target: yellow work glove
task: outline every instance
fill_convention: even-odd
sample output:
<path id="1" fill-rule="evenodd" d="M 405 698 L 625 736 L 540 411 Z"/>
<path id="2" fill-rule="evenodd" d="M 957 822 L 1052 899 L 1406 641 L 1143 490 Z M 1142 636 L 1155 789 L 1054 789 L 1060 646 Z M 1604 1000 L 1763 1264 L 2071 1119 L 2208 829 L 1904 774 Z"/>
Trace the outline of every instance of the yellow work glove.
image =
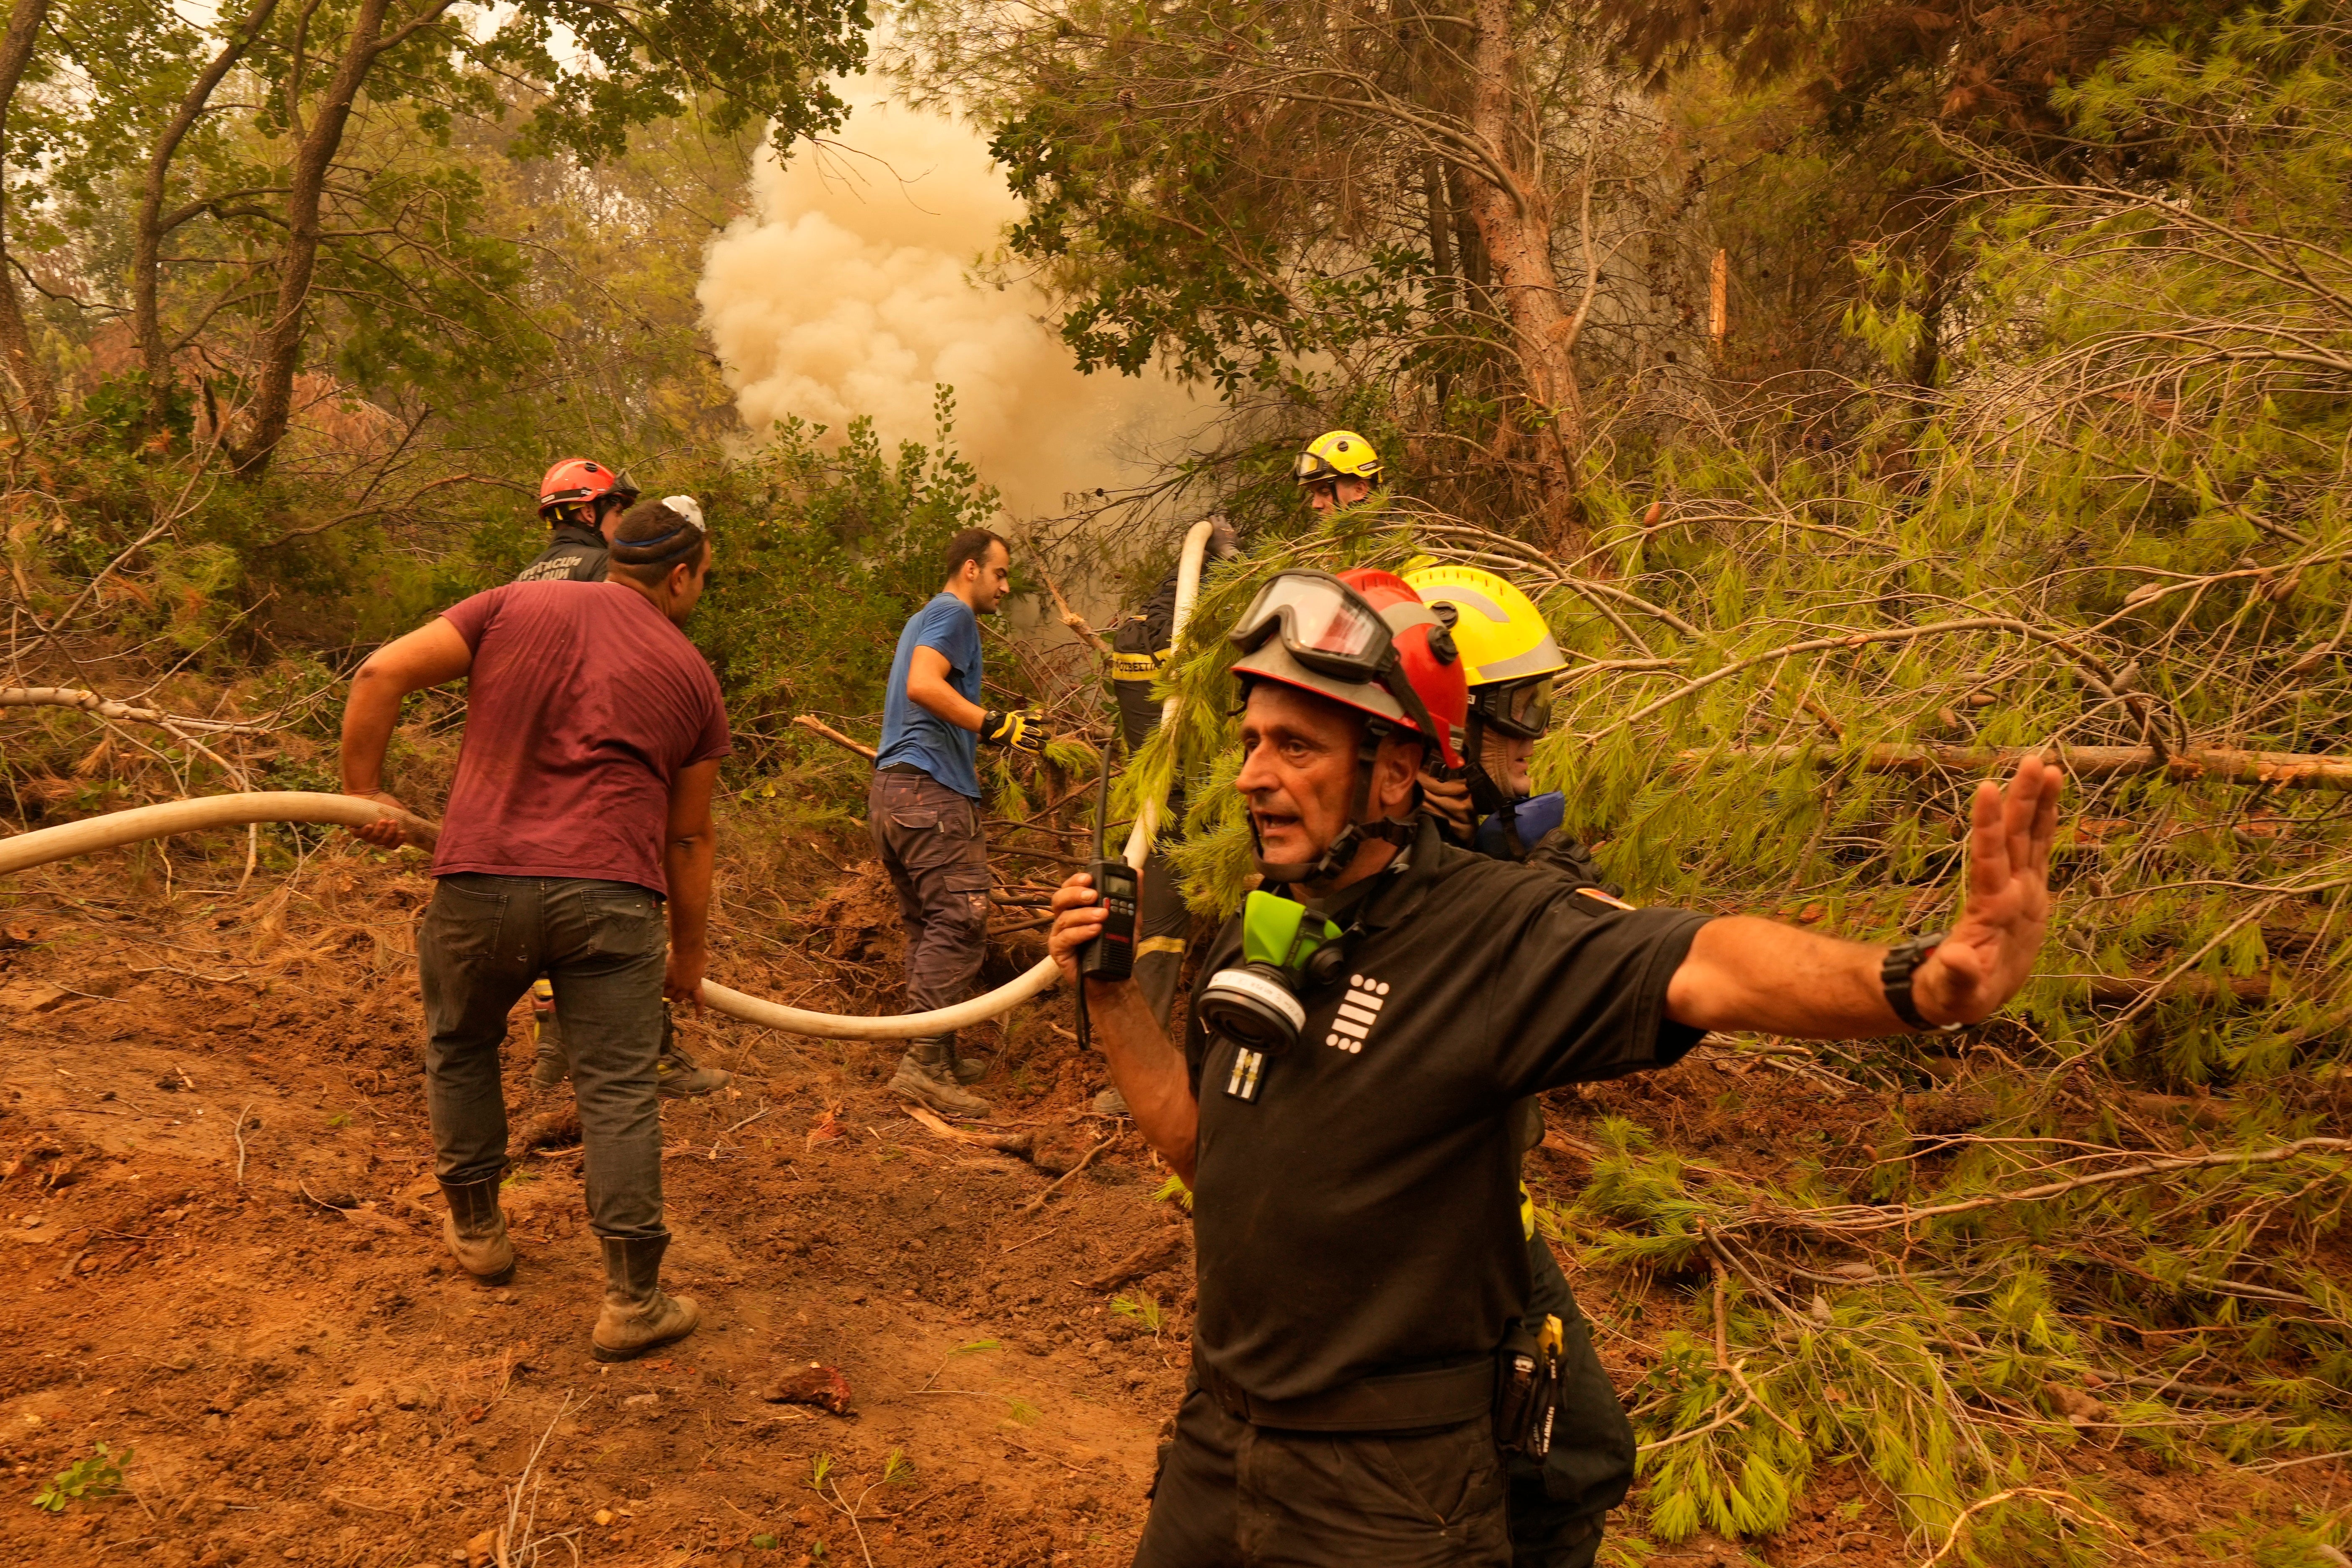
<path id="1" fill-rule="evenodd" d="M 1004 746 L 1033 755 L 1042 753 L 1049 737 L 1039 714 L 1029 710 L 1009 711 L 991 710 L 984 713 L 978 737 L 982 743 Z"/>

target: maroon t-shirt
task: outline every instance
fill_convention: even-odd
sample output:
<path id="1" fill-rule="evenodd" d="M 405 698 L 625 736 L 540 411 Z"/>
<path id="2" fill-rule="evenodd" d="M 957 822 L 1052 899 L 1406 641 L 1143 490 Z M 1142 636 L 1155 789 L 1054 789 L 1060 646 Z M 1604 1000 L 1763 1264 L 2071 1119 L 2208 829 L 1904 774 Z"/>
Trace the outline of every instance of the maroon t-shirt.
<path id="1" fill-rule="evenodd" d="M 473 651 L 465 736 L 432 872 L 610 879 L 667 892 L 664 866 L 669 787 L 680 769 L 728 754 L 731 742 L 720 692 L 709 664 L 677 627 L 640 594 L 622 584 L 555 581 L 509 584 L 467 598 L 444 614 Z"/>

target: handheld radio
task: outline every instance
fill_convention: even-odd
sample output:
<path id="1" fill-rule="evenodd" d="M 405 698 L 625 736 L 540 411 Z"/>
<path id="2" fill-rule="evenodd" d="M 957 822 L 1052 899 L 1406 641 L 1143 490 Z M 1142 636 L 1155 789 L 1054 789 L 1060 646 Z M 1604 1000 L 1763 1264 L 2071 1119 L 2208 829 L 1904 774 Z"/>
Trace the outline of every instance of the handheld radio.
<path id="1" fill-rule="evenodd" d="M 1087 868 L 1108 913 L 1098 935 L 1079 952 L 1077 965 L 1081 978 L 1111 981 L 1127 980 L 1132 973 L 1139 904 L 1138 873 L 1122 859 L 1108 856 L 1106 840 L 1110 778 L 1111 746 L 1108 742 L 1103 750 L 1095 822 L 1094 854 Z"/>

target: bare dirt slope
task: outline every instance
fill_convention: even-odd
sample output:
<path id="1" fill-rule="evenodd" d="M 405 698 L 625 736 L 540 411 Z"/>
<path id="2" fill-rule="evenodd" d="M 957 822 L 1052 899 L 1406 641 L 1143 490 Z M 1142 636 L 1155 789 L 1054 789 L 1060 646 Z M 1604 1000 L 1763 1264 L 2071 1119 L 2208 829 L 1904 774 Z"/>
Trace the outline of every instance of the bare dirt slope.
<path id="1" fill-rule="evenodd" d="M 729 1024 L 688 1025 L 691 1047 L 739 1072 L 734 1093 L 665 1108 L 671 1286 L 702 1303 L 706 1327 L 662 1358 L 602 1369 L 586 1353 L 601 1279 L 571 1151 L 525 1152 L 506 1196 L 523 1260 L 510 1289 L 483 1290 L 444 1261 L 415 1059 L 418 1011 L 407 934 L 426 879 L 355 858 L 314 865 L 289 900 L 205 902 L 112 900 L 104 868 L 61 873 L 6 917 L 19 937 L 0 997 L 0 1456 L 13 1471 L 0 1515 L 0 1562 L 79 1563 L 134 1553 L 161 1563 L 446 1562 L 517 1510 L 509 1541 L 542 1542 L 544 1562 L 694 1560 L 1120 1563 L 1132 1551 L 1160 1424 L 1181 1387 L 1183 1220 L 1133 1150 L 1112 1149 L 1030 1213 L 1050 1179 L 1023 1159 L 941 1141 L 876 1092 L 896 1047 L 856 1045 L 833 1056 Z M 97 1442 L 133 1449 L 130 1497 L 51 1515 L 25 1500 Z M 854 1394 L 849 1418 L 761 1397 L 813 1361 L 840 1370 Z M 520 1013 L 508 1060 L 518 1132 L 540 1102 L 525 1083 L 527 1023 Z M 1160 1270 L 1120 1297 L 1083 1284 L 1139 1250 Z M 1008 1117 L 1076 1143 L 1045 1092 Z M 1015 1022 L 1061 1046 L 1047 1021 Z"/>
<path id="2" fill-rule="evenodd" d="M 1134 1548 L 1161 1425 L 1179 1398 L 1191 1310 L 1189 1225 L 1134 1135 L 1082 1113 L 1100 1073 L 1077 1055 L 1059 1001 L 970 1035 L 1006 1130 L 1032 1134 L 1035 1163 L 928 1131 L 880 1092 L 898 1048 L 789 1038 L 717 1019 L 686 1025 L 690 1048 L 739 1074 L 733 1093 L 665 1108 L 671 1286 L 702 1303 L 706 1326 L 666 1357 L 602 1369 L 586 1353 L 600 1281 L 573 1150 L 521 1136 L 569 1100 L 529 1089 L 527 1024 L 519 1011 L 507 1060 L 519 1173 L 506 1192 L 522 1262 L 510 1289 L 483 1290 L 445 1261 L 418 1074 L 412 926 L 431 889 L 418 867 L 328 842 L 292 879 L 204 890 L 117 860 L 18 878 L 0 907 L 0 1563 L 310 1563 L 372 1568 L 490 1559 L 503 1532 L 509 1563 L 1123 1563 Z M 887 1009 L 896 939 L 872 872 L 845 843 L 811 841 L 760 899 L 728 902 L 719 976 L 777 998 L 868 1011 Z M 1773 1163 L 1847 1116 L 1797 1080 L 1754 1081 L 1705 1056 L 1669 1073 L 1559 1097 L 1531 1175 L 1558 1194 L 1581 1180 L 1591 1117 L 1615 1110 L 1715 1161 Z M 2230 1562 L 2229 1521 L 2343 1503 L 2341 1468 L 2315 1464 L 2266 1481 L 2167 1470 L 2144 1449 L 2086 1442 L 2078 1473 L 2136 1521 L 2137 1561 Z M 1795 1527 L 1742 1551 L 1701 1535 L 1643 1559 L 1860 1568 L 1926 1561 L 1937 1543 L 1904 1540 L 1884 1490 L 1844 1466 L 1816 1474 Z M 1618 1386 L 1631 1388 L 1693 1305 L 1688 1286 L 1594 1276 L 1578 1280 Z M 132 1451 L 124 1494 L 37 1510 L 34 1493 L 100 1444 Z M 853 1415 L 764 1398 L 813 1363 L 839 1371 L 852 1392 Z M 811 913 L 797 931 L 751 914 L 768 900 Z M 1053 1177 L 1108 1137 L 1117 1140 L 1048 1194 Z"/>

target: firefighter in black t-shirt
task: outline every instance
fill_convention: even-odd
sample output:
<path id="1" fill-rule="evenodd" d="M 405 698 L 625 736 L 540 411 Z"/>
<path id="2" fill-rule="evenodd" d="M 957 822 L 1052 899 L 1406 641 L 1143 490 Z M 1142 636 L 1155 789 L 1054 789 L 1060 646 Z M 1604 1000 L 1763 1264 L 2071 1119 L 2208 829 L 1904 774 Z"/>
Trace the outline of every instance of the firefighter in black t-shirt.
<path id="1" fill-rule="evenodd" d="M 549 468 L 541 483 L 539 513 L 551 528 L 550 546 L 519 572 L 513 582 L 562 581 L 602 582 L 606 578 L 611 540 L 623 514 L 641 492 L 629 476 L 586 458 L 568 458 Z M 665 1004 L 662 1041 L 657 1065 L 657 1090 L 664 1098 L 699 1098 L 728 1085 L 732 1074 L 698 1065 L 677 1044 L 674 1023 Z M 535 1046 L 531 1081 L 536 1089 L 552 1089 L 569 1075 L 569 1065 L 549 979 L 541 977 L 530 990 Z"/>
<path id="2" fill-rule="evenodd" d="M 1952 931 L 1880 949 L 1760 920 L 1617 906 L 1548 872 L 1455 849 L 1412 807 L 1425 751 L 1450 765 L 1465 690 L 1444 629 L 1407 587 L 1387 574 L 1287 571 L 1268 584 L 1234 628 L 1244 699 L 1242 792 L 1264 879 L 1205 956 L 1181 1049 L 1170 1043 L 1132 984 L 1087 984 L 1092 1026 L 1143 1135 L 1196 1194 L 1194 1374 L 1160 1471 L 1137 1563 L 1150 1565 L 1508 1563 L 1503 1450 L 1533 1451 L 1543 1412 L 1557 1405 L 1552 1352 L 1517 1330 L 1529 1283 L 1519 1228 L 1511 1106 L 1533 1092 L 1672 1063 L 1710 1028 L 1839 1039 L 1952 1026 L 1990 1016 L 2024 983 L 2045 931 L 2058 773 L 2028 757 L 2005 790 L 1986 783 L 1975 800 L 1966 902 Z M 1076 954 L 1099 931 L 1103 914 L 1083 873 L 1057 890 L 1051 950 L 1075 985 Z"/>

